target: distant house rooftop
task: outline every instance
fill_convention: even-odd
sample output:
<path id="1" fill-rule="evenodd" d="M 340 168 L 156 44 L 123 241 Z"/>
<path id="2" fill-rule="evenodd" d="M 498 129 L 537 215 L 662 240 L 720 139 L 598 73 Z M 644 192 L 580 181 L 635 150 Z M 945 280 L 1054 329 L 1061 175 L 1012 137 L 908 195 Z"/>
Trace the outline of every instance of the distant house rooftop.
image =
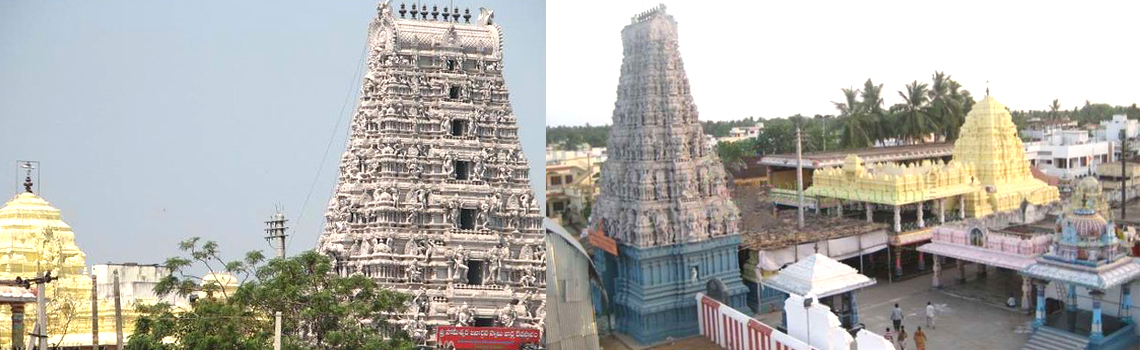
<path id="1" fill-rule="evenodd" d="M 954 144 L 949 142 L 942 142 L 911 145 L 841 150 L 809 153 L 803 154 L 804 168 L 815 169 L 837 166 L 841 166 L 848 154 L 855 154 L 868 163 L 881 162 L 893 162 L 952 156 Z M 758 164 L 777 167 L 794 167 L 796 163 L 795 153 L 762 156 Z"/>

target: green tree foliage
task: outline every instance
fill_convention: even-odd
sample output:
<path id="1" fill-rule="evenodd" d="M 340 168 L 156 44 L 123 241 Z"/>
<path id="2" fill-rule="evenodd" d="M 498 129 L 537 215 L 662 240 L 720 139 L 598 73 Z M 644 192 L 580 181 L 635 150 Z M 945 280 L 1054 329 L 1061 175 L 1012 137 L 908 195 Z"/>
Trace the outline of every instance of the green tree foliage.
<path id="1" fill-rule="evenodd" d="M 577 149 L 581 144 L 587 144 L 593 147 L 606 147 L 610 125 L 594 126 L 587 124 L 584 126 L 549 126 L 546 129 L 546 144 L 560 149 L 567 150 Z"/>
<path id="2" fill-rule="evenodd" d="M 932 84 L 927 92 L 929 100 L 929 115 L 933 117 L 939 133 L 943 136 L 945 140 L 952 141 L 957 139 L 961 126 L 965 120 L 967 102 L 964 97 L 968 97 L 969 91 L 960 91 L 961 85 L 942 72 L 935 72 L 932 76 Z"/>
<path id="3" fill-rule="evenodd" d="M 764 119 L 764 127 L 755 139 L 728 144 L 718 144 L 717 151 L 726 165 L 735 166 L 741 156 L 791 153 L 795 151 L 795 129 L 798 121 L 803 134 L 803 148 L 805 152 L 870 147 L 885 141 L 919 142 L 933 134 L 938 141 L 955 141 L 965 118 L 976 102 L 971 92 L 965 89 L 948 74 L 937 71 L 931 75 L 931 82 L 912 81 L 898 94 L 904 101 L 888 108 L 884 107 L 883 86 L 867 79 L 861 89 L 850 88 L 842 89 L 843 99 L 833 103 L 839 115 L 816 116 L 809 118 L 797 115 L 785 118 Z M 1135 103 L 1129 106 L 1116 106 L 1088 101 L 1069 110 L 1063 109 L 1059 100 L 1055 100 L 1043 110 L 1011 111 L 1014 122 L 1020 130 L 1031 120 L 1075 120 L 1081 126 L 1094 125 L 1117 114 L 1125 114 L 1130 119 L 1140 119 L 1140 110 Z M 557 146 L 587 143 L 599 147 L 604 146 L 609 126 L 587 127 L 547 127 L 548 144 Z M 705 133 L 718 137 L 726 136 L 733 126 L 752 126 L 759 120 L 750 118 L 734 121 L 701 122 Z"/>
<path id="4" fill-rule="evenodd" d="M 701 121 L 702 129 L 705 134 L 710 135 L 717 138 L 729 136 L 731 129 L 735 127 L 748 127 L 755 126 L 758 120 L 751 116 L 740 120 L 720 121 Z"/>
<path id="5" fill-rule="evenodd" d="M 1018 110 L 1010 111 L 1020 129 L 1030 120 L 1069 120 L 1077 122 L 1078 126 L 1096 125 L 1100 122 L 1111 119 L 1113 115 L 1126 115 L 1128 119 L 1140 119 L 1140 110 L 1135 103 L 1128 106 L 1115 106 L 1103 103 L 1095 103 L 1086 100 L 1083 105 L 1074 107 L 1070 110 L 1065 110 L 1059 100 L 1055 99 L 1043 110 Z M 1022 123 L 1017 123 L 1019 119 Z"/>
<path id="6" fill-rule="evenodd" d="M 141 307 L 142 314 L 136 322 L 136 329 L 125 348 L 135 350 L 153 349 L 164 350 L 259 350 L 272 348 L 273 314 L 281 311 L 283 315 L 283 348 L 343 350 L 352 349 L 413 349 L 412 344 L 403 332 L 395 331 L 394 339 L 384 339 L 380 331 L 386 312 L 404 308 L 407 297 L 402 294 L 382 289 L 373 281 L 363 276 L 341 277 L 333 273 L 329 258 L 311 251 L 286 259 L 273 259 L 264 264 L 264 256 L 259 252 L 248 252 L 242 260 L 224 262 L 215 242 L 210 241 L 200 245 L 198 237 L 181 242 L 180 248 L 189 256 L 171 258 L 166 261 L 173 274 L 162 279 L 156 287 L 156 294 L 201 295 L 187 307 L 179 307 L 164 303 Z M 215 283 L 202 284 L 203 278 L 190 273 L 196 269 L 214 273 L 225 272 L 241 277 L 236 291 L 229 291 Z"/>
<path id="7" fill-rule="evenodd" d="M 748 167 L 744 160 L 745 157 L 752 156 L 757 154 L 757 139 L 746 139 L 734 142 L 719 142 L 716 147 L 717 153 L 725 167 L 734 170 L 740 170 Z"/>
<path id="8" fill-rule="evenodd" d="M 873 143 L 875 132 L 874 130 L 875 126 L 866 110 L 865 106 L 858 100 L 859 91 L 851 88 L 842 89 L 845 98 L 844 102 L 832 102 L 840 113 L 838 117 L 841 124 L 841 135 L 840 146 L 844 148 L 861 148 L 870 147 Z"/>
<path id="9" fill-rule="evenodd" d="M 929 109 L 927 92 L 928 84 L 915 81 L 906 85 L 906 90 L 897 92 L 904 102 L 891 106 L 890 111 L 898 123 L 898 135 L 900 139 L 913 143 L 921 142 L 926 136 L 938 130 Z"/>

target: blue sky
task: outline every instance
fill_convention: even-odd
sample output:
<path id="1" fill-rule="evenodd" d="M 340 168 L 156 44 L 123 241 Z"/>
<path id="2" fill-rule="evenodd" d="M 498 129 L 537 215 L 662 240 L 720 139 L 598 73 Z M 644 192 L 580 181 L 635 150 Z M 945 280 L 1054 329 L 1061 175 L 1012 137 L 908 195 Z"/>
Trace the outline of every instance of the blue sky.
<path id="1" fill-rule="evenodd" d="M 354 82 L 370 21 L 375 15 L 377 1 L 0 1 L 0 198 L 14 195 L 22 178 L 16 167 L 17 158 L 42 161 L 40 194 L 63 212 L 90 264 L 109 262 L 155 263 L 177 254 L 176 242 L 194 235 L 218 241 L 230 257 L 252 249 L 271 251 L 263 238 L 263 222 L 280 204 L 291 221 L 290 254 L 313 248 L 323 224 L 323 212 L 333 188 L 360 82 Z M 480 1 L 445 2 L 440 5 L 493 9 L 506 37 L 506 75 L 526 154 L 533 167 L 543 168 L 545 92 L 545 4 L 541 1 Z M 543 196 L 542 170 L 530 172 L 537 196 Z M 331 136 L 332 147 L 320 168 Z M 302 212 L 310 188 L 313 192 Z"/>

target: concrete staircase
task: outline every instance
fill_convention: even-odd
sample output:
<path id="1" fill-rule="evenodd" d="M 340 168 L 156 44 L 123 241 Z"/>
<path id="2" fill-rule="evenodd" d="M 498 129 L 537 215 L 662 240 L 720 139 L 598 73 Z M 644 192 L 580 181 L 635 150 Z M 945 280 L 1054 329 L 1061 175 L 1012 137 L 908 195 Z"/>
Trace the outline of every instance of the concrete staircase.
<path id="1" fill-rule="evenodd" d="M 1033 333 L 1028 341 L 1021 350 L 1079 350 L 1086 349 L 1088 345 L 1088 339 L 1071 334 L 1046 327 L 1041 327 Z"/>

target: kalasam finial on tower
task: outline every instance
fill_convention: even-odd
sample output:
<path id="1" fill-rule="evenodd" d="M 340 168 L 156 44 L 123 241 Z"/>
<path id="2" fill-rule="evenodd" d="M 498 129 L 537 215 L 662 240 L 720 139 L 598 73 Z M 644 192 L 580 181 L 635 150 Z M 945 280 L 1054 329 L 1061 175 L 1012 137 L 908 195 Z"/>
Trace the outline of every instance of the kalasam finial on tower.
<path id="1" fill-rule="evenodd" d="M 20 167 L 26 170 L 26 176 L 25 180 L 23 184 L 27 193 L 33 193 L 32 189 L 34 184 L 31 178 L 31 174 L 33 169 L 35 169 L 38 162 L 32 161 L 20 161 Z"/>
<path id="2" fill-rule="evenodd" d="M 401 3 L 399 12 L 401 18 L 405 18 L 405 16 L 407 12 L 406 8 L 406 4 Z"/>

